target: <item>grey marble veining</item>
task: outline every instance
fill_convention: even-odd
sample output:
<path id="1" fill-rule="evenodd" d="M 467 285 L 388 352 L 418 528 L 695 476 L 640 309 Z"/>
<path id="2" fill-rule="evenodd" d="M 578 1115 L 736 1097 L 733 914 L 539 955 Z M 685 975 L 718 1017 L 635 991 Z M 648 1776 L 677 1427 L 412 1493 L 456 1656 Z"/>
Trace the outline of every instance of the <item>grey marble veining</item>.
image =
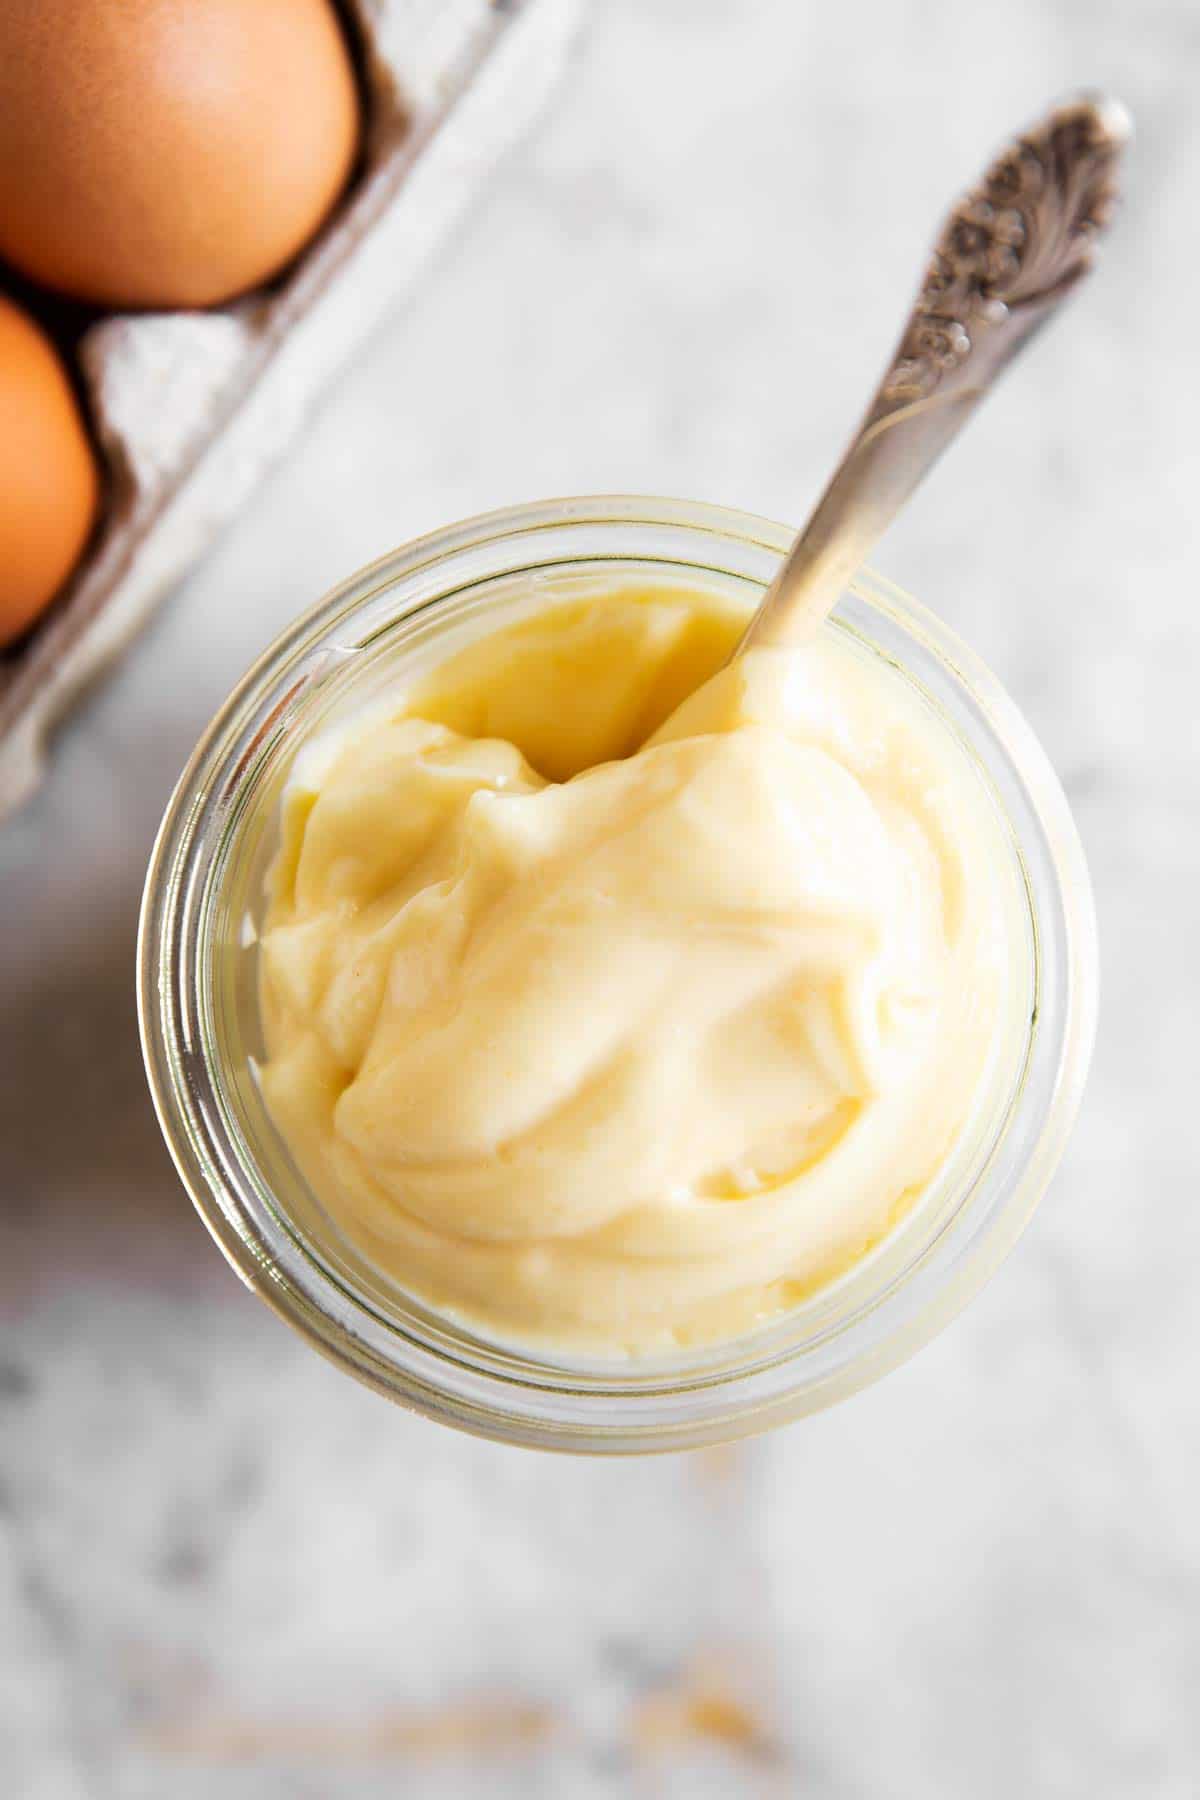
<path id="1" fill-rule="evenodd" d="M 547 126 L 513 159 L 424 292 L 360 358 L 293 458 L 65 733 L 47 786 L 0 838 L 0 1793 L 30 1800 L 384 1797 L 802 1794 L 816 1800 L 1188 1799 L 1200 1789 L 1200 1219 L 1195 1104 L 1200 848 L 1197 353 L 1200 15 L 1168 1 L 1017 0 L 1002 10 L 924 3 L 614 0 L 602 7 Z M 679 492 L 799 518 L 881 361 L 937 209 L 1013 123 L 1084 80 L 1113 86 L 1139 118 L 1129 203 L 1106 266 L 1062 326 L 1036 347 L 881 549 L 880 567 L 948 616 L 1008 682 L 1064 775 L 1098 889 L 1104 977 L 1100 1039 L 1083 1116 L 1057 1180 L 1020 1248 L 958 1323 L 899 1373 L 833 1412 L 735 1451 L 608 1466 L 549 1459 L 472 1442 L 400 1414 L 323 1364 L 234 1282 L 189 1210 L 160 1145 L 142 1079 L 131 996 L 136 899 L 155 824 L 185 753 L 231 682 L 283 623 L 333 579 L 415 532 L 484 507 L 549 493 L 613 489 Z"/>

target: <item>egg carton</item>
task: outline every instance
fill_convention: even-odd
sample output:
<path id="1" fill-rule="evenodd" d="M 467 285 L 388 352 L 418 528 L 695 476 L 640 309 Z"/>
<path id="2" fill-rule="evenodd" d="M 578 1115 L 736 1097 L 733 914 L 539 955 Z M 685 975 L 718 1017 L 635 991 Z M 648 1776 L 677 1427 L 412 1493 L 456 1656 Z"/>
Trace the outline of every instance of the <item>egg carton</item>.
<path id="1" fill-rule="evenodd" d="M 351 353 L 414 286 L 498 159 L 536 117 L 561 72 L 575 35 L 583 0 L 349 0 L 362 51 L 368 119 L 363 168 L 336 214 L 285 280 L 269 291 L 215 311 L 107 316 L 84 331 L 77 352 L 108 477 L 104 524 L 78 572 L 21 649 L 0 659 L 0 818 L 32 792 L 44 770 L 48 736 L 75 696 L 125 643 L 233 515 L 294 438 L 310 405 Z"/>

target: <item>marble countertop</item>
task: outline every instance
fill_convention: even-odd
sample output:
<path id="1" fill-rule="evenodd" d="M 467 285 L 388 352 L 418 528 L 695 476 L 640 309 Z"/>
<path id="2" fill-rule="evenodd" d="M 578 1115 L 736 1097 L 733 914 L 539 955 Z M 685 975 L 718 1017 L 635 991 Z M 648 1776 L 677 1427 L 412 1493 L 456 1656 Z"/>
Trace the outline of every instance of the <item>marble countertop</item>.
<path id="1" fill-rule="evenodd" d="M 1171 0 L 1014 0 L 1002 11 L 924 3 L 610 0 L 594 19 L 551 117 L 503 170 L 423 293 L 368 347 L 285 466 L 60 737 L 48 784 L 0 838 L 0 1784 L 16 1800 L 387 1797 L 800 1794 L 815 1800 L 1191 1797 L 1200 1787 L 1200 1217 L 1195 1107 L 1200 823 L 1196 254 L 1198 19 Z M 1008 684 L 1046 744 L 1074 803 L 1096 881 L 1105 974 L 1099 1044 L 1082 1118 L 1053 1187 L 1019 1249 L 962 1319 L 900 1372 L 833 1412 L 734 1450 L 610 1465 L 553 1459 L 472 1442 L 394 1410 L 323 1363 L 234 1281 L 191 1212 L 163 1151 L 144 1088 L 131 993 L 136 904 L 154 828 L 184 756 L 228 686 L 281 626 L 336 578 L 419 530 L 522 497 L 616 489 L 681 493 L 799 519 L 853 419 L 941 205 L 1012 124 L 1081 81 L 1112 85 L 1136 110 L 1140 131 L 1126 214 L 1105 270 L 1003 391 L 885 544 L 878 563 L 967 635 Z"/>

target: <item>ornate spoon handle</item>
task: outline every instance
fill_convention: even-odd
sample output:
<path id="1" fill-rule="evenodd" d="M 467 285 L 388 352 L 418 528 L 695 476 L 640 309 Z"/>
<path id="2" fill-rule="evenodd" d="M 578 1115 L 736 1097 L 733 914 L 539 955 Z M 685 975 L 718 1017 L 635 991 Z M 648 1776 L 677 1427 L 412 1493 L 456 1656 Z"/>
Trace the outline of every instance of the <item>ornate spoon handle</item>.
<path id="1" fill-rule="evenodd" d="M 1003 151 L 978 186 L 954 207 L 943 227 L 900 342 L 859 429 L 751 622 L 741 646 L 798 641 L 816 629 L 890 521 L 993 384 L 997 375 L 1092 266 L 1096 245 L 1115 208 L 1117 167 L 1131 128 L 1124 108 L 1111 99 L 1086 95 L 1062 104 Z"/>

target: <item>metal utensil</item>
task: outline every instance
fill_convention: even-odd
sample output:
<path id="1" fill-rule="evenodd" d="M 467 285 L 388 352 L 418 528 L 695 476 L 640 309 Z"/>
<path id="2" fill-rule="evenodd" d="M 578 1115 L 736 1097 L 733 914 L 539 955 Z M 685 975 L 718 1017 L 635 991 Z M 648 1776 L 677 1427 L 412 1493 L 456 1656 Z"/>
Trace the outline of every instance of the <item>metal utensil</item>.
<path id="1" fill-rule="evenodd" d="M 814 633 L 877 539 L 1013 357 L 1092 268 L 1097 244 L 1114 210 L 1118 164 L 1132 128 L 1127 111 L 1110 97 L 1084 95 L 1056 106 L 1044 119 L 1005 148 L 978 185 L 953 208 L 942 230 L 899 344 L 859 428 L 751 622 L 739 647 L 794 643 Z"/>

